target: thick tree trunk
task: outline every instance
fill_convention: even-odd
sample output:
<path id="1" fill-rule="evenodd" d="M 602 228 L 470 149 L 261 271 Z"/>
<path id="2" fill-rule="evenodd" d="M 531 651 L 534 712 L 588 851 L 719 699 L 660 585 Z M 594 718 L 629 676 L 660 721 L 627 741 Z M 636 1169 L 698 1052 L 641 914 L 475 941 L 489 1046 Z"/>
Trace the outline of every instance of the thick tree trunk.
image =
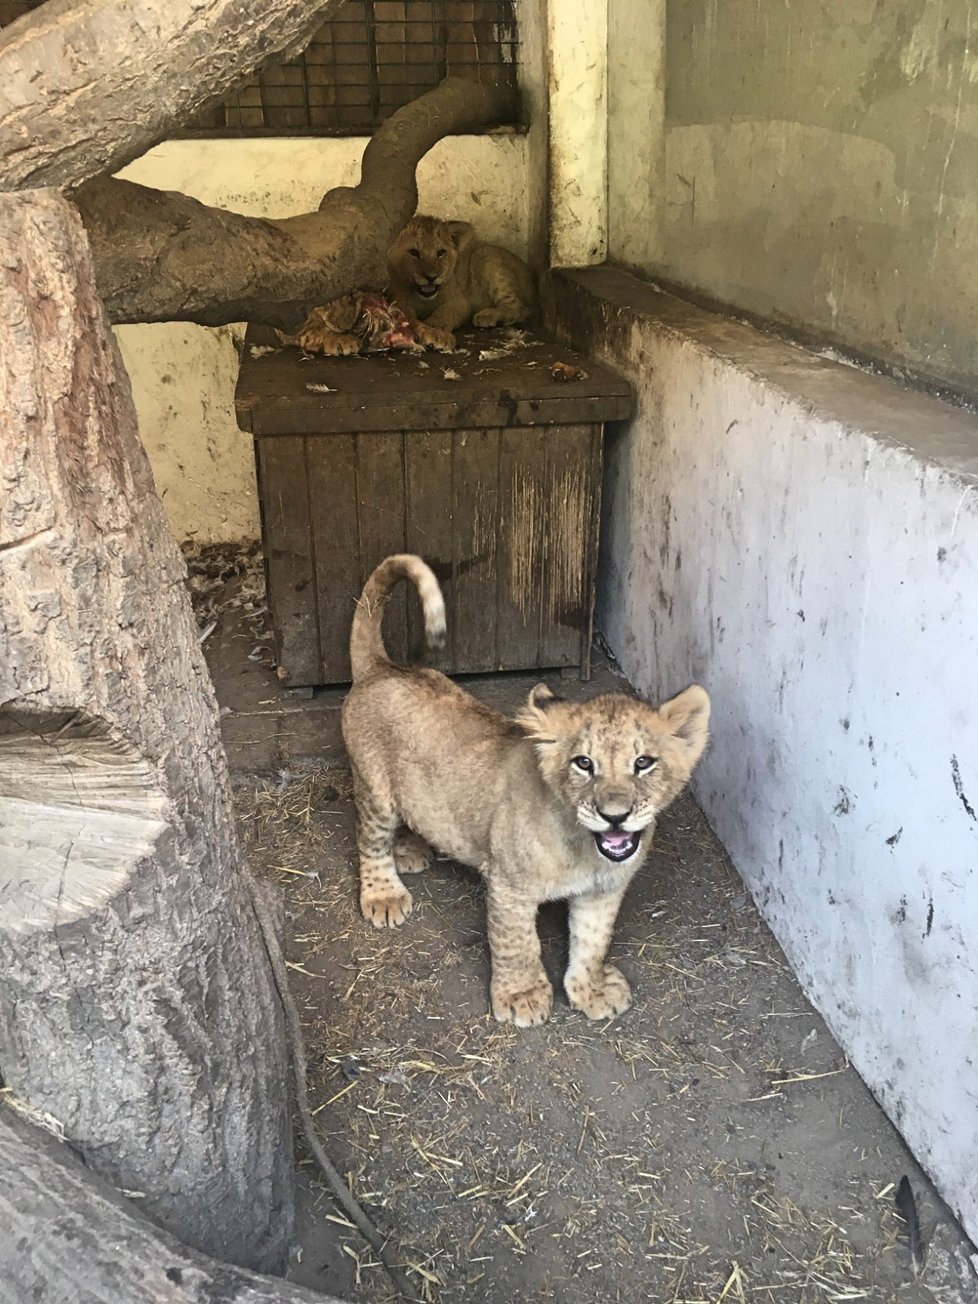
<path id="1" fill-rule="evenodd" d="M 74 185 L 104 172 L 116 170 L 227 94 L 240 80 L 273 57 L 298 53 L 341 0 L 149 0 L 50 0 L 0 32 L 0 189 Z"/>
<path id="2" fill-rule="evenodd" d="M 365 150 L 360 184 L 327 191 L 318 212 L 277 220 L 252 218 L 204 205 L 182 194 L 162 192 L 117 179 L 99 177 L 73 194 L 91 241 L 98 288 L 113 323 L 184 320 L 212 326 L 247 320 L 294 331 L 313 308 L 353 288 L 384 285 L 386 249 L 418 205 L 415 171 L 419 160 L 441 137 L 515 116 L 516 94 L 508 87 L 451 78 L 395 113 L 376 133 Z"/>
<path id="3" fill-rule="evenodd" d="M 83 1168 L 68 1148 L 0 1105 L 0 1252 L 0 1298 L 7 1304 L 21 1304 L 41 1300 L 64 1304 L 219 1304 L 340 1304 L 329 1297 L 205 1258 L 149 1224 L 123 1196 Z"/>
<path id="4" fill-rule="evenodd" d="M 291 1227 L 293 1186 L 287 1063 L 281 1008 L 245 883 L 237 871 L 229 789 L 214 700 L 183 582 L 185 567 L 168 530 L 137 433 L 129 387 L 95 290 L 85 236 L 74 208 L 54 191 L 0 194 L 0 1075 L 17 1096 L 55 1117 L 92 1169 L 120 1188 L 137 1191 L 146 1215 L 193 1246 L 245 1266 L 274 1271 L 283 1265 Z"/>

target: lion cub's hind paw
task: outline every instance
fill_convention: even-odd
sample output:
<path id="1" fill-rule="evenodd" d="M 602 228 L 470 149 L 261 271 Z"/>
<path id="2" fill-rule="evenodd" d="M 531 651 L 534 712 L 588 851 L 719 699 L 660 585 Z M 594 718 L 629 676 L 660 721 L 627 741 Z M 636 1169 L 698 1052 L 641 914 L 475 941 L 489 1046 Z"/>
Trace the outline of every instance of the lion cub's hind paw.
<path id="1" fill-rule="evenodd" d="M 361 910 L 365 919 L 372 923 L 375 928 L 400 927 L 412 912 L 413 904 L 410 892 L 400 884 L 395 888 L 375 889 L 371 891 L 363 890 L 360 896 Z"/>
<path id="2" fill-rule="evenodd" d="M 421 872 L 430 866 L 433 856 L 431 848 L 423 839 L 408 829 L 399 834 L 395 842 L 393 853 L 397 871 L 403 874 L 413 874 Z"/>
<path id="3" fill-rule="evenodd" d="M 527 988 L 521 989 L 505 988 L 494 985 L 491 992 L 492 1011 L 496 1020 L 503 1023 L 511 1023 L 518 1027 L 527 1027 L 545 1023 L 550 1016 L 553 996 L 552 987 L 548 980 L 544 979 Z"/>
<path id="4" fill-rule="evenodd" d="M 622 1013 L 631 1005 L 631 989 L 623 974 L 615 965 L 604 965 L 600 977 L 596 980 L 585 978 L 568 978 L 565 982 L 565 990 L 570 1004 L 581 1011 L 591 1020 L 604 1020 Z"/>
<path id="5" fill-rule="evenodd" d="M 473 315 L 472 320 L 473 324 L 479 328 L 493 328 L 503 323 L 505 315 L 499 308 L 486 308 L 478 311 Z"/>

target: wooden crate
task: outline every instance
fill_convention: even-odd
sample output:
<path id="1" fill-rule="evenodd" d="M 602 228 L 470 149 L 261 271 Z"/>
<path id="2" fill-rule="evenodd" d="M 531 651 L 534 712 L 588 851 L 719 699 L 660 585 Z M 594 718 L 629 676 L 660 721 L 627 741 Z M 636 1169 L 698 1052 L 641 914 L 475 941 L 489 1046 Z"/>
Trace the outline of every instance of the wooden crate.
<path id="1" fill-rule="evenodd" d="M 432 663 L 448 673 L 578 666 L 582 677 L 589 676 L 604 423 L 631 415 L 631 387 L 605 368 L 535 340 L 500 358 L 479 358 L 505 341 L 505 333 L 482 331 L 459 340 L 468 353 L 302 359 L 295 349 L 261 353 L 262 331 L 250 331 L 236 390 L 237 421 L 254 435 L 269 596 L 278 660 L 292 687 L 349 681 L 348 641 L 355 602 L 371 569 L 389 553 L 408 551 L 423 555 L 441 580 L 448 612 L 448 646 Z M 421 653 L 420 611 L 415 597 L 402 586 L 385 615 L 384 636 L 392 658 L 410 661 Z M 584 367 L 587 379 L 555 380 L 550 371 L 556 361 Z"/>

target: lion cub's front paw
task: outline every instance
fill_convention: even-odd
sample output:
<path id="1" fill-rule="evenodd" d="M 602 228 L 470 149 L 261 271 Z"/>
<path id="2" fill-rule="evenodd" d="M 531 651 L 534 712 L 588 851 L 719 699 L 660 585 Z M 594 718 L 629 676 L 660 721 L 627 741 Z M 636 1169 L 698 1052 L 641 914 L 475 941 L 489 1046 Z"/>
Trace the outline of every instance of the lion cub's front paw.
<path id="1" fill-rule="evenodd" d="M 308 353 L 329 356 L 349 356 L 359 353 L 360 342 L 357 336 L 347 333 L 339 333 L 323 328 L 313 327 L 296 335 L 293 340 L 301 350 Z"/>
<path id="2" fill-rule="evenodd" d="M 444 352 L 453 352 L 456 344 L 454 333 L 441 328 L 429 326 L 423 323 L 419 323 L 416 333 L 418 339 L 425 347 Z"/>
<path id="3" fill-rule="evenodd" d="M 627 1010 L 631 1004 L 631 992 L 629 984 L 619 969 L 612 965 L 604 965 L 597 978 L 585 977 L 569 977 L 565 979 L 565 990 L 570 1004 L 583 1012 L 591 1020 L 601 1020 L 613 1017 Z"/>
<path id="4" fill-rule="evenodd" d="M 552 1007 L 553 991 L 549 981 L 545 977 L 527 988 L 516 988 L 493 983 L 491 989 L 492 1011 L 496 1021 L 513 1023 L 516 1027 L 526 1027 L 542 1024 L 548 1020 Z"/>
<path id="5" fill-rule="evenodd" d="M 399 883 L 396 887 L 387 887 L 380 889 L 361 890 L 360 903 L 363 916 L 376 928 L 397 927 L 403 924 L 412 911 L 413 905 L 411 893 Z"/>

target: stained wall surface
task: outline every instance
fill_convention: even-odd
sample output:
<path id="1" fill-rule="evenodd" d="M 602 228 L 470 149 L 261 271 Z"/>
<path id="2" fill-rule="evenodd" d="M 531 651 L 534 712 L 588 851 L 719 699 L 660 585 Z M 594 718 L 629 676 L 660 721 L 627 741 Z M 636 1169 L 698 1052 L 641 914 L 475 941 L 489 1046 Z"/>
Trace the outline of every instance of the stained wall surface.
<path id="1" fill-rule="evenodd" d="M 974 345 L 978 300 L 978 7 L 970 0 L 856 0 L 827 5 L 823 0 L 760 3 L 756 0 L 657 0 L 645 6 L 626 0 L 610 7 L 610 220 L 613 260 L 646 274 L 664 278 L 718 301 L 787 324 L 848 348 L 977 391 L 978 357 Z M 638 58 L 651 69 L 640 82 L 629 65 Z"/>
<path id="2" fill-rule="evenodd" d="M 783 947 L 802 985 L 972 1237 L 978 1233 L 978 724 L 974 679 L 978 653 L 978 423 L 974 416 L 658 293 L 624 273 L 597 268 L 558 279 L 561 322 L 636 386 L 637 415 L 608 438 L 597 623 L 632 683 L 659 700 L 698 680 L 713 696 L 712 744 L 695 775 L 694 794 Z"/>

